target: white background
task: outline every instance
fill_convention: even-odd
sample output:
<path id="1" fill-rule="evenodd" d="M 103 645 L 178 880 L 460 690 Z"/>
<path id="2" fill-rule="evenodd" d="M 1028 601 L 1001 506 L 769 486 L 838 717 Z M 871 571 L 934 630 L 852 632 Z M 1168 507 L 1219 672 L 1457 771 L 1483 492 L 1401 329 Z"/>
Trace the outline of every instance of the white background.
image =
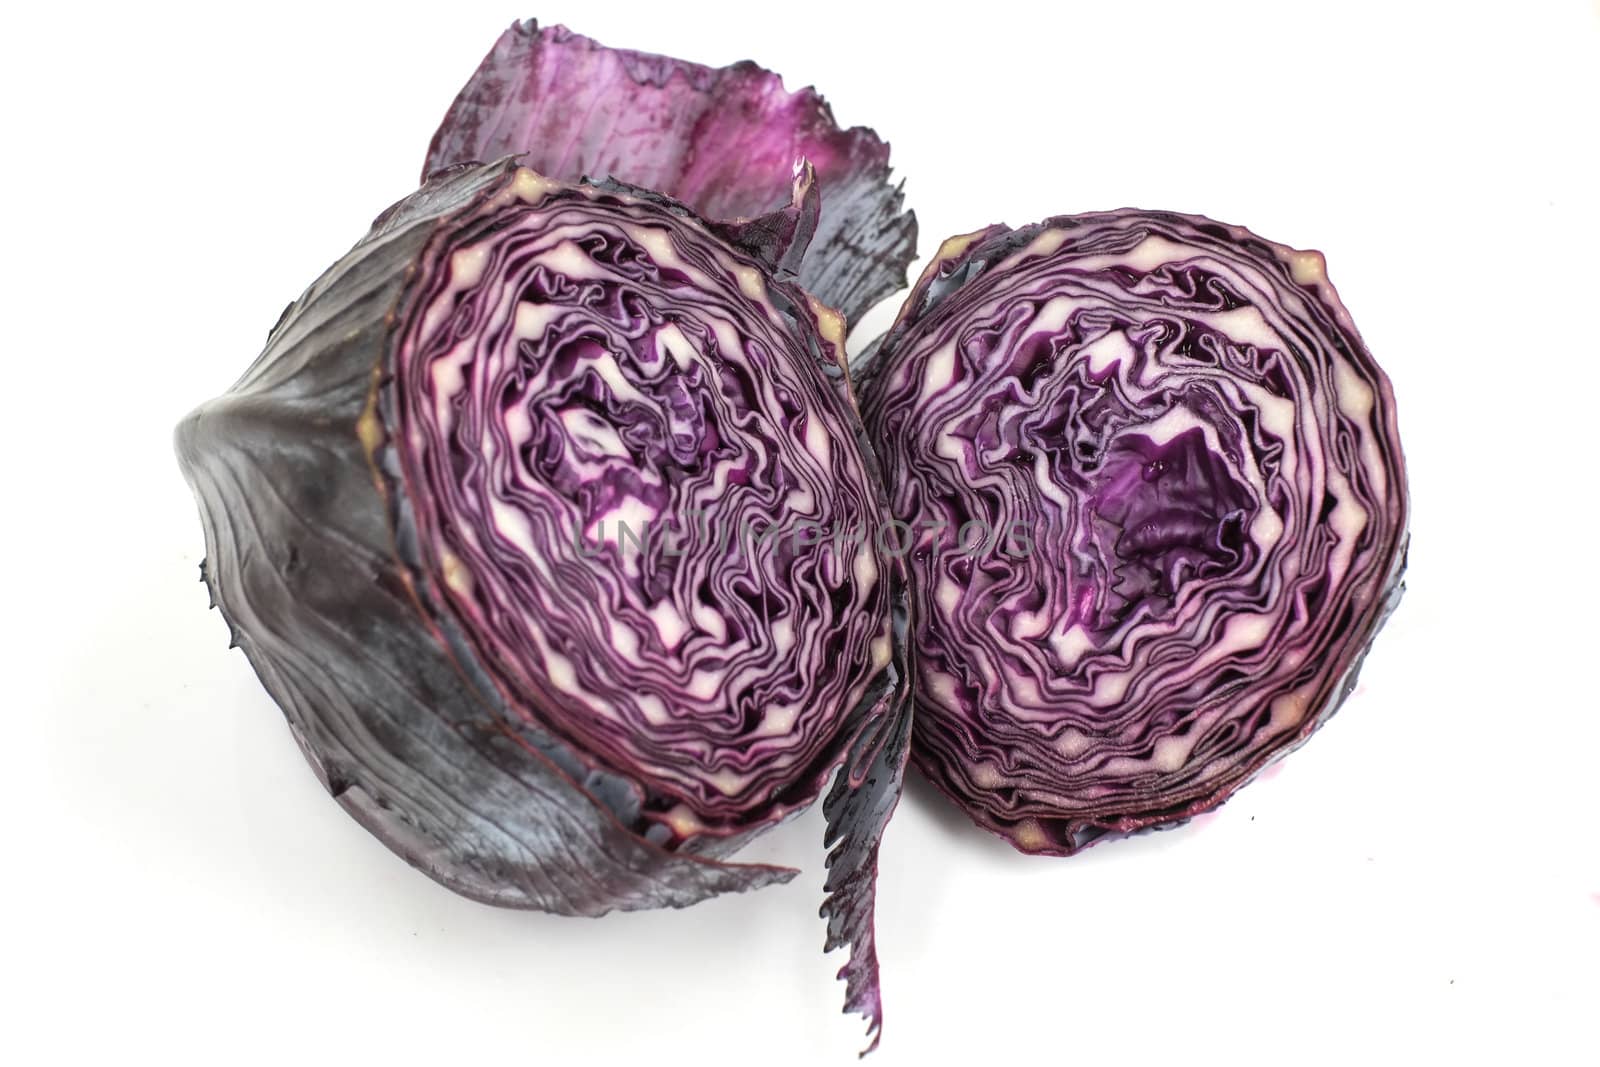
<path id="1" fill-rule="evenodd" d="M 1594 4 L 1151 4 L 975 5 L 832 3 L 614 4 L 392 1 L 358 7 L 316 3 L 16 7 L 2 36 L 5 131 L 3 461 L 5 926 L 1 1042 L 13 1063 L 850 1064 L 862 1038 L 820 949 L 821 821 L 817 812 L 759 841 L 747 856 L 805 868 L 791 885 L 672 912 L 581 921 L 494 910 L 453 897 L 393 857 L 322 793 L 196 580 L 201 530 L 170 450 L 171 427 L 188 408 L 227 387 L 255 354 L 283 305 L 413 185 L 430 133 L 459 86 L 514 16 L 562 22 L 605 41 L 721 64 L 748 56 L 826 92 L 842 122 L 872 124 L 890 139 L 928 254 L 947 233 L 1123 204 L 1204 212 L 1299 247 L 1317 247 L 1396 389 L 1415 499 L 1410 593 L 1370 659 L 1362 690 L 1312 743 L 1200 824 L 1055 861 L 1014 855 L 914 782 L 885 841 L 879 924 L 887 1024 L 876 1066 L 954 1064 L 1594 1063 L 1600 984 L 1600 837 L 1596 541 L 1600 12 Z"/>

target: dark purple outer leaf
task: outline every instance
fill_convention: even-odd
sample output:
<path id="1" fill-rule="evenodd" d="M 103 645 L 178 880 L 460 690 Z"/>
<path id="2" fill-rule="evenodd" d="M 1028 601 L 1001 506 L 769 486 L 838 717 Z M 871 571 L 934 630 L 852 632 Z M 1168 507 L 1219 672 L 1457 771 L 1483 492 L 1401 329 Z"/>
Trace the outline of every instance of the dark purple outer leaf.
<path id="1" fill-rule="evenodd" d="M 774 523 L 800 510 L 823 524 L 866 525 L 884 506 L 842 368 L 842 323 L 767 271 L 803 240 L 815 189 L 802 169 L 785 215 L 719 231 L 662 197 L 554 182 L 508 162 L 452 168 L 378 218 L 371 233 L 284 313 L 260 358 L 230 392 L 198 409 L 178 427 L 179 457 L 201 507 L 211 595 L 329 791 L 393 850 L 453 890 L 486 902 L 576 915 L 684 904 L 793 877 L 794 870 L 719 859 L 813 799 L 842 766 L 828 801 L 830 948 L 841 929 L 852 945 L 850 1004 L 878 1025 L 870 869 L 904 767 L 905 660 L 891 617 L 905 614 L 903 579 L 872 547 L 775 538 L 746 549 L 705 544 L 683 520 L 687 506 Z M 620 510 L 690 534 L 639 551 L 584 524 Z"/>
<path id="2" fill-rule="evenodd" d="M 944 524 L 910 553 L 916 718 L 913 762 L 981 825 L 1029 852 L 1069 854 L 1107 834 L 1173 824 L 1218 805 L 1266 763 L 1306 739 L 1351 692 L 1362 657 L 1403 590 L 1407 496 L 1391 386 L 1362 343 L 1316 252 L 1300 252 L 1201 217 L 1129 210 L 1056 218 L 1015 231 L 999 226 L 948 241 L 863 369 L 863 413 L 883 464 L 893 512 L 905 522 Z"/>
<path id="3" fill-rule="evenodd" d="M 845 1011 L 859 1013 L 869 1020 L 870 1043 L 861 1056 L 876 1049 L 881 1032 L 882 1010 L 874 929 L 875 891 L 879 842 L 899 799 L 912 734 L 913 716 L 908 685 L 885 690 L 883 700 L 893 702 L 855 742 L 842 772 L 834 782 L 823 804 L 828 828 L 824 845 L 830 848 L 824 903 L 820 914 L 829 922 L 825 951 L 852 945 L 851 956 L 837 975 L 847 983 Z M 905 649 L 906 604 L 896 604 L 897 649 Z"/>
<path id="4" fill-rule="evenodd" d="M 814 164 L 822 194 L 821 217 L 799 278 L 802 286 L 852 321 L 873 304 L 905 286 L 905 270 L 915 255 L 915 215 L 901 211 L 901 187 L 890 184 L 889 147 L 867 128 L 839 129 L 825 100 L 811 88 L 788 93 L 779 76 L 748 61 L 717 69 L 658 55 L 608 48 L 558 25 L 541 29 L 531 19 L 507 29 L 458 96 L 432 140 L 423 174 L 454 163 L 522 153 L 522 162 L 539 172 L 561 180 L 608 177 L 679 199 L 707 219 L 737 219 L 763 215 L 786 202 L 789 192 L 783 176 L 798 156 Z"/>

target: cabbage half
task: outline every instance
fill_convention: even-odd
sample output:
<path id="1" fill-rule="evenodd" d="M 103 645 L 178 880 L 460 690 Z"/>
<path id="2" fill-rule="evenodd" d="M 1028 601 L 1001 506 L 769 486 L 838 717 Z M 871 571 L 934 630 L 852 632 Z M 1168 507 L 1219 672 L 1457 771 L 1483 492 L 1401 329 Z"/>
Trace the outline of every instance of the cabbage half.
<path id="1" fill-rule="evenodd" d="M 406 860 L 453 890 L 483 902 L 576 915 L 687 904 L 792 878 L 794 870 L 726 860 L 742 843 L 826 794 L 828 947 L 851 944 L 846 1005 L 880 1025 L 872 914 L 878 840 L 898 796 L 909 728 L 895 615 L 904 613 L 901 577 L 873 542 L 816 535 L 871 526 L 885 505 L 843 367 L 843 319 L 789 280 L 817 224 L 819 201 L 811 167 L 796 167 L 787 206 L 753 220 L 711 224 L 670 198 L 620 185 L 560 182 L 508 161 L 447 167 L 377 220 L 370 233 L 284 312 L 262 355 L 230 391 L 191 414 L 177 430 L 180 459 L 200 506 L 208 551 L 202 578 L 322 782 L 347 810 Z"/>
<path id="2" fill-rule="evenodd" d="M 1172 824 L 1218 805 L 1269 761 L 1306 739 L 1352 691 L 1366 648 L 1403 591 L 1407 495 L 1392 392 L 1327 278 L 1324 259 L 1197 216 L 1128 210 L 1056 218 L 1017 230 L 999 226 L 947 241 L 914 289 L 894 326 L 866 361 L 862 407 L 897 518 L 918 531 L 911 552 L 916 766 L 980 824 L 1028 853 L 1069 854 L 1104 836 Z"/>

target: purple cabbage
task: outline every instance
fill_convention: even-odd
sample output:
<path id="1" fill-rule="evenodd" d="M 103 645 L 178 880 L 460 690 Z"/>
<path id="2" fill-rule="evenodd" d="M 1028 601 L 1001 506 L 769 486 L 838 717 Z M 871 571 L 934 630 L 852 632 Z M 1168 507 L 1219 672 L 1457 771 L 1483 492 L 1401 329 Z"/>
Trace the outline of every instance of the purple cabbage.
<path id="1" fill-rule="evenodd" d="M 672 199 L 613 183 L 567 184 L 506 162 L 448 167 L 379 218 L 370 233 L 284 312 L 259 359 L 229 392 L 195 411 L 178 428 L 179 457 L 199 503 L 208 547 L 202 574 L 227 623 L 330 793 L 398 854 L 454 891 L 491 903 L 575 915 L 672 906 L 788 880 L 796 871 L 727 859 L 751 837 L 813 802 L 826 788 L 828 948 L 849 944 L 847 1008 L 881 1024 L 872 917 L 878 840 L 897 799 L 908 740 L 904 658 L 892 620 L 905 611 L 899 573 L 873 544 L 771 532 L 799 515 L 821 530 L 868 527 L 885 506 L 843 366 L 843 320 L 782 276 L 800 259 L 819 210 L 812 169 L 797 167 L 788 206 L 755 220 L 709 224 Z"/>
<path id="2" fill-rule="evenodd" d="M 846 1009 L 866 1016 L 875 1047 L 882 1018 L 873 924 L 877 852 L 909 758 L 978 823 L 1028 852 L 1068 855 L 1108 835 L 1172 825 L 1213 807 L 1334 714 L 1403 586 L 1408 501 L 1391 391 L 1326 277 L 1323 259 L 1199 217 L 1128 210 L 990 228 L 946 242 L 852 383 L 842 357 L 847 322 L 902 285 L 917 229 L 889 175 L 888 146 L 867 129 L 840 130 L 822 98 L 748 62 L 718 69 L 624 50 L 527 21 L 505 32 L 450 108 L 429 149 L 423 182 L 286 310 L 243 379 L 180 424 L 177 446 L 206 528 L 202 579 L 322 782 L 348 811 L 408 862 L 459 893 L 494 904 L 574 915 L 673 906 L 789 880 L 796 871 L 731 859 L 752 837 L 824 797 L 827 949 L 848 946 Z"/>
<path id="3" fill-rule="evenodd" d="M 1058 218 L 1014 231 L 1000 225 L 946 242 L 866 365 L 861 404 L 898 519 L 919 529 L 910 559 L 916 723 L 912 762 L 977 822 L 1028 853 L 1070 854 L 1105 836 L 1173 824 L 1217 806 L 1269 761 L 1305 740 L 1351 692 L 1365 651 L 1402 592 L 1408 503 L 1392 392 L 1329 281 L 1321 258 L 1197 216 L 1125 210 Z"/>
<path id="4" fill-rule="evenodd" d="M 423 174 L 458 162 L 495 160 L 512 153 L 533 170 L 557 179 L 609 178 L 666 194 L 709 219 L 758 217 L 782 205 L 789 195 L 784 177 L 795 159 L 805 157 L 815 168 L 821 193 L 821 219 L 798 279 L 804 288 L 852 322 L 876 302 L 904 287 L 906 268 L 915 256 L 916 222 L 911 212 L 901 212 L 901 188 L 890 184 L 889 146 L 868 128 L 839 129 L 825 100 L 811 87 L 790 93 L 777 74 L 746 61 L 718 69 L 659 55 L 609 48 L 558 25 L 541 29 L 531 19 L 507 29 L 456 98 L 432 141 Z"/>

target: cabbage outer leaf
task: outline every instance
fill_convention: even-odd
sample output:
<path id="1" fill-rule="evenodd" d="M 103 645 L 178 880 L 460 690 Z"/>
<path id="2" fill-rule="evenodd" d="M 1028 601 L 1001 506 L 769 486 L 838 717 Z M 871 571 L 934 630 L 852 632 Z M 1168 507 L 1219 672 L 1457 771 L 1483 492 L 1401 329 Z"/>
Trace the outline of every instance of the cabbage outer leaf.
<path id="1" fill-rule="evenodd" d="M 890 184 L 889 145 L 864 126 L 840 130 L 825 100 L 811 87 L 789 93 L 778 75 L 746 60 L 718 69 L 663 56 L 607 47 L 558 25 L 541 28 L 531 19 L 507 29 L 457 96 L 432 140 L 423 175 L 450 164 L 517 154 L 533 169 L 556 179 L 608 178 L 660 192 L 687 204 L 705 219 L 760 217 L 785 202 L 788 191 L 781 177 L 796 158 L 805 157 L 815 166 L 822 192 L 822 216 L 799 276 L 800 285 L 853 322 L 870 306 L 904 287 L 906 269 L 915 255 L 916 223 L 912 212 L 902 212 L 901 186 Z"/>

